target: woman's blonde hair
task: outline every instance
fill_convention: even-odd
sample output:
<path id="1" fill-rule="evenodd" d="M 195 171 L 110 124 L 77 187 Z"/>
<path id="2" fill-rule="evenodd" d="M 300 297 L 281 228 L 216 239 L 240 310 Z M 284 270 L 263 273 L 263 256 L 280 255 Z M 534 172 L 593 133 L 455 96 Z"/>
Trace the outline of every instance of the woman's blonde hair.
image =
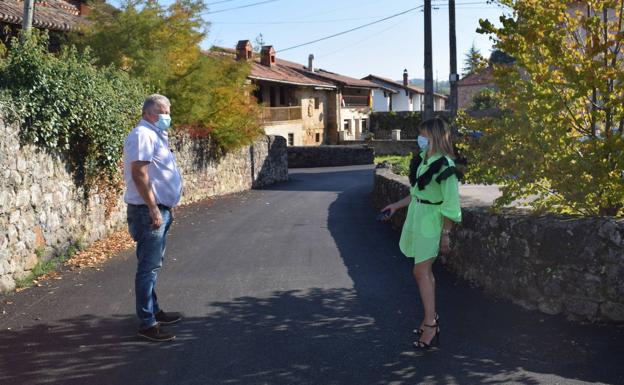
<path id="1" fill-rule="evenodd" d="M 426 131 L 429 137 L 429 150 L 433 153 L 441 153 L 454 159 L 455 156 L 452 143 L 451 133 L 445 120 L 439 117 L 434 117 L 421 122 L 418 130 Z"/>

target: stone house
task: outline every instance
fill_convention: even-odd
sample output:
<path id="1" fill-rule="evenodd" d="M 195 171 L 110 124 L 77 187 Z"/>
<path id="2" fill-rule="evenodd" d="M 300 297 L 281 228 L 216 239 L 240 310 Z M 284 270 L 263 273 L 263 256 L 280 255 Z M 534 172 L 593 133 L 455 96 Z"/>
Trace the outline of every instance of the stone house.
<path id="1" fill-rule="evenodd" d="M 315 146 L 323 144 L 336 144 L 341 140 L 360 138 L 362 133 L 368 129 L 368 125 L 373 87 L 378 87 L 374 83 L 341 75 L 313 67 L 313 57 L 309 58 L 308 66 L 277 58 L 273 46 L 263 46 L 260 53 L 254 53 L 250 40 L 240 40 L 235 50 L 221 47 L 212 47 L 211 52 L 216 54 L 227 55 L 249 62 L 252 67 L 247 80 L 256 86 L 254 95 L 262 107 L 262 121 L 266 134 L 285 137 L 289 146 Z"/>
<path id="2" fill-rule="evenodd" d="M 480 92 L 486 89 L 495 89 L 496 85 L 494 81 L 493 69 L 490 65 L 488 67 L 467 76 L 458 81 L 457 85 L 458 93 L 458 108 L 464 110 L 468 109 L 472 106 L 474 97 Z"/>
<path id="3" fill-rule="evenodd" d="M 362 138 L 362 134 L 368 131 L 370 119 L 370 114 L 372 111 L 372 100 L 373 90 L 379 87 L 376 83 L 350 77 L 314 67 L 314 56 L 309 54 L 307 67 L 297 63 L 282 61 L 287 65 L 300 71 L 304 71 L 306 75 L 334 84 L 337 88 L 331 100 L 331 104 L 337 104 L 336 109 L 338 113 L 330 116 L 330 137 L 329 143 L 334 144 L 341 141 L 348 140 L 358 140 Z"/>
<path id="4" fill-rule="evenodd" d="M 248 80 L 256 86 L 254 94 L 257 100 L 262 106 L 262 121 L 266 134 L 285 137 L 289 146 L 311 146 L 329 143 L 330 139 L 329 125 L 330 117 L 336 115 L 335 108 L 331 102 L 334 96 L 336 88 L 334 84 L 309 76 L 303 71 L 296 70 L 291 63 L 276 58 L 275 49 L 271 46 L 263 46 L 259 55 L 254 53 L 250 40 L 240 40 L 237 45 L 235 52 L 236 59 L 250 62 L 251 68 Z M 213 50 L 232 52 L 226 48 L 215 47 Z"/>
<path id="5" fill-rule="evenodd" d="M 89 14 L 90 10 L 87 0 L 35 0 L 34 4 L 33 23 L 33 27 L 35 28 L 48 30 L 50 38 L 50 51 L 57 52 L 60 48 L 61 42 L 65 33 L 77 30 L 80 23 L 85 22 L 85 17 Z M 24 2 L 13 0 L 2 0 L 0 3 L 0 40 L 5 44 L 9 42 L 10 38 L 16 36 L 21 28 L 23 20 Z"/>
<path id="6" fill-rule="evenodd" d="M 424 89 L 410 84 L 407 69 L 403 71 L 403 79 L 402 83 L 383 77 L 370 74 L 362 79 L 368 80 L 377 84 L 378 88 L 373 91 L 373 112 L 407 111 L 410 112 L 424 110 L 424 101 L 425 93 Z M 434 111 L 441 111 L 446 109 L 447 96 L 439 93 L 434 93 Z"/>

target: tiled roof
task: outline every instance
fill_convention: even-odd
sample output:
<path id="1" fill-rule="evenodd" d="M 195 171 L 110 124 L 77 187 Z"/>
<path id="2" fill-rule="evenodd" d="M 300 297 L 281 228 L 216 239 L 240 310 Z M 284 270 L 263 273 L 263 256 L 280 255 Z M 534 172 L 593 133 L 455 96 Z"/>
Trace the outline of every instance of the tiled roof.
<path id="1" fill-rule="evenodd" d="M 78 25 L 85 20 L 80 15 L 80 10 L 77 5 L 61 0 L 44 0 L 42 1 L 35 1 L 33 19 L 33 27 L 61 31 L 71 31 L 77 29 Z M 0 0 L 0 22 L 21 25 L 23 20 L 23 9 L 24 5 L 23 1 L 9 0 Z"/>
<path id="2" fill-rule="evenodd" d="M 464 86 L 476 86 L 474 85 L 490 86 L 494 85 L 494 78 L 493 71 L 492 67 L 488 67 L 480 71 L 467 76 L 460 80 L 459 79 L 458 85 L 459 87 Z"/>
<path id="3" fill-rule="evenodd" d="M 307 86 L 315 86 L 335 88 L 334 84 L 329 82 L 320 80 L 312 76 L 307 75 L 304 70 L 298 70 L 286 64 L 281 59 L 276 59 L 276 64 L 270 67 L 260 64 L 259 60 L 254 59 L 252 64 L 250 78 L 254 78 L 264 80 L 269 80 Z"/>
<path id="4" fill-rule="evenodd" d="M 389 86 L 402 89 L 406 89 L 415 93 L 424 94 L 425 90 L 419 87 L 409 84 L 406 86 L 400 82 L 395 81 L 391 79 L 371 74 L 365 77 L 364 79 L 370 79 L 371 81 L 378 80 L 385 83 Z M 448 98 L 448 96 L 434 92 L 434 95 L 443 98 Z"/>
<path id="5" fill-rule="evenodd" d="M 251 65 L 251 72 L 248 78 L 303 86 L 335 88 L 335 85 L 329 82 L 320 80 L 317 78 L 307 75 L 304 70 L 299 70 L 293 65 L 297 63 L 285 61 L 280 59 L 276 59 L 276 63 L 270 67 L 261 64 L 259 55 L 255 53 Z M 214 46 L 209 53 L 235 58 L 236 54 L 236 50 L 228 48 Z"/>
<path id="6" fill-rule="evenodd" d="M 297 63 L 279 59 L 278 61 L 285 65 L 305 73 L 309 76 L 315 76 L 331 82 L 336 83 L 341 86 L 367 88 L 379 88 L 378 84 L 365 80 L 353 78 L 321 69 L 316 70 L 312 72 L 308 70 L 307 66 Z"/>

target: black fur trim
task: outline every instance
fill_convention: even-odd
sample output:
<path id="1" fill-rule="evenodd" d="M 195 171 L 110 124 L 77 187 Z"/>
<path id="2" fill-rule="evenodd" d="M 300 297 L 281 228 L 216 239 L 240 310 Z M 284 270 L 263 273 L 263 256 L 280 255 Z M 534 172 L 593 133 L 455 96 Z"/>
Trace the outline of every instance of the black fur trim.
<path id="1" fill-rule="evenodd" d="M 416 182 L 416 177 L 418 168 L 422 161 L 420 154 L 415 154 L 412 158 L 411 163 L 410 161 L 409 176 L 410 186 L 414 186 Z"/>
<path id="2" fill-rule="evenodd" d="M 428 170 L 419 177 L 417 181 L 418 189 L 422 191 L 431 181 L 434 175 L 438 173 L 443 166 L 448 166 L 448 162 L 447 157 L 443 156 L 435 161 L 429 166 Z"/>
<path id="3" fill-rule="evenodd" d="M 447 168 L 436 177 L 436 182 L 440 183 L 448 178 L 453 175 L 456 175 L 458 179 L 460 178 L 460 174 L 458 170 L 453 166 L 450 166 Z"/>

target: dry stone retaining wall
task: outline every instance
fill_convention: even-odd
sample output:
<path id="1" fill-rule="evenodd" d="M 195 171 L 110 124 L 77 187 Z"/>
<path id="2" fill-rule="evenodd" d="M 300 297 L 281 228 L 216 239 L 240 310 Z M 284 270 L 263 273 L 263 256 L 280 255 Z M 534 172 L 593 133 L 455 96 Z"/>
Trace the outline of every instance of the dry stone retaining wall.
<path id="1" fill-rule="evenodd" d="M 334 167 L 337 166 L 362 165 L 373 164 L 375 153 L 373 148 L 365 146 L 353 146 L 332 145 L 328 146 L 304 147 L 288 146 L 288 164 L 290 168 Z"/>
<path id="2" fill-rule="evenodd" d="M 557 216 L 536 216 L 521 212 L 493 213 L 486 207 L 462 207 L 463 219 L 461 225 L 456 226 L 451 235 L 452 251 L 449 256 L 441 258 L 447 268 L 464 278 L 477 284 L 493 295 L 505 298 L 528 309 L 536 309 L 549 314 L 563 314 L 575 319 L 624 323 L 624 221 L 606 217 L 568 218 Z M 397 176 L 387 169 L 378 169 L 375 176 L 373 203 L 378 210 L 387 204 L 404 197 L 409 193 L 409 185 L 406 177 Z M 401 210 L 393 220 L 395 228 L 400 229 L 405 218 L 405 210 Z"/>
<path id="3" fill-rule="evenodd" d="M 18 128 L 0 122 L 0 219 L 0 292 L 10 290 L 14 287 L 16 279 L 26 276 L 39 260 L 38 253 L 47 258 L 62 252 L 71 244 L 79 240 L 87 244 L 104 237 L 121 226 L 125 226 L 125 206 L 120 192 L 107 199 L 104 193 L 95 188 L 87 195 L 81 187 L 77 187 L 65 161 L 61 156 L 51 154 L 32 145 L 21 146 L 18 137 Z M 225 155 L 217 155 L 207 142 L 182 136 L 171 139 L 171 146 L 174 150 L 183 176 L 184 186 L 183 204 L 214 196 L 238 192 L 252 188 L 259 188 L 269 184 L 288 179 L 286 140 L 280 137 L 263 137 L 252 145 Z"/>

